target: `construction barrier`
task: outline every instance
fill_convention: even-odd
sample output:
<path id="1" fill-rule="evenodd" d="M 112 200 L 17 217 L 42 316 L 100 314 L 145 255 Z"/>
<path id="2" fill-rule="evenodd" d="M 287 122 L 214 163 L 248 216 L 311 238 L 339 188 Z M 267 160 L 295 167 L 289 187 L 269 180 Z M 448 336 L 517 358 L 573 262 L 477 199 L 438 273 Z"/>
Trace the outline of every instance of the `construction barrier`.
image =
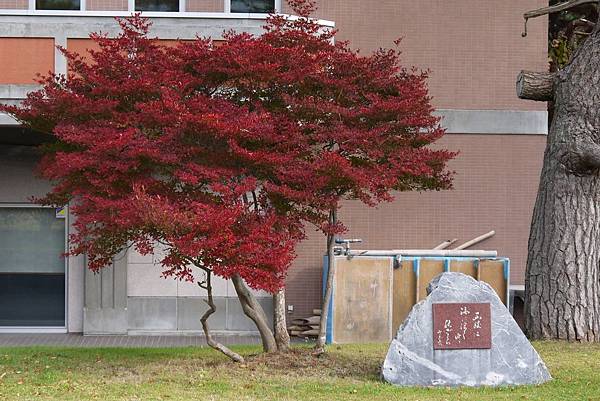
<path id="1" fill-rule="evenodd" d="M 443 272 L 460 272 L 487 283 L 494 289 L 504 304 L 508 307 L 509 293 L 510 261 L 506 258 L 497 258 L 454 256 L 417 256 L 404 254 L 393 256 L 336 256 L 334 273 L 332 301 L 330 306 L 327 324 L 327 343 L 361 343 L 390 341 L 414 305 L 427 296 L 427 286 L 434 277 Z M 324 283 L 327 273 L 327 257 L 324 261 Z"/>

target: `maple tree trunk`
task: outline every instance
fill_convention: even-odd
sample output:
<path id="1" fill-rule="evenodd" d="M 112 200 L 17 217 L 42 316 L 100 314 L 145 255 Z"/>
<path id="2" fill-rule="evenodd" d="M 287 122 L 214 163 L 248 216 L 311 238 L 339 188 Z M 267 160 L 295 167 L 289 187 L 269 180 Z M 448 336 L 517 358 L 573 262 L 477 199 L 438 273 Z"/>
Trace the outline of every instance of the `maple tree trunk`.
<path id="1" fill-rule="evenodd" d="M 554 84 L 554 116 L 548 136 L 540 182 L 530 233 L 526 274 L 526 331 L 532 339 L 558 339 L 574 341 L 600 341 L 600 284 L 599 279 L 600 257 L 600 119 L 600 34 L 599 25 L 577 51 L 568 66 L 558 72 Z"/>
<path id="2" fill-rule="evenodd" d="M 277 344 L 263 308 L 249 289 L 239 274 L 235 274 L 232 278 L 233 284 L 245 314 L 249 318 L 254 322 L 260 334 L 264 352 L 277 352 Z"/>
<path id="3" fill-rule="evenodd" d="M 200 286 L 207 290 L 207 298 L 205 301 L 209 307 L 209 308 L 200 319 L 207 343 L 211 347 L 221 352 L 236 362 L 240 363 L 244 363 L 244 358 L 216 340 L 212 336 L 208 324 L 208 319 L 216 310 L 216 306 L 213 299 L 211 277 L 212 273 L 208 270 L 205 270 L 206 274 L 206 284 Z"/>
<path id="4" fill-rule="evenodd" d="M 285 290 L 282 289 L 273 295 L 274 313 L 274 335 L 278 351 L 285 352 L 289 350 L 290 346 L 290 337 L 287 330 L 286 319 L 286 313 Z"/>
<path id="5" fill-rule="evenodd" d="M 315 346 L 315 353 L 318 355 L 325 352 L 326 334 L 326 330 L 329 307 L 331 301 L 334 272 L 335 265 L 334 260 L 334 256 L 335 234 L 327 234 L 327 253 L 328 269 L 325 287 L 325 292 L 323 298 L 319 326 L 319 332 Z M 329 222 L 331 226 L 335 225 L 337 222 L 337 206 L 330 210 L 329 217 Z"/>

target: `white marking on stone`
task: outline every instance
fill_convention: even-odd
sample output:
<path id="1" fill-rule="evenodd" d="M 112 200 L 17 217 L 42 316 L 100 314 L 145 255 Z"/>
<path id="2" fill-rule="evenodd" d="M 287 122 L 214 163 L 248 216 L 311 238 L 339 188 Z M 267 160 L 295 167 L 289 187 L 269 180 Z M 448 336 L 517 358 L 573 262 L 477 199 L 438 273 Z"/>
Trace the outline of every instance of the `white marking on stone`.
<path id="1" fill-rule="evenodd" d="M 395 340 L 399 354 L 439 374 L 451 380 L 459 380 L 460 376 L 452 372 L 445 370 L 441 367 L 431 361 L 419 356 L 413 352 L 409 351 L 403 344 Z"/>

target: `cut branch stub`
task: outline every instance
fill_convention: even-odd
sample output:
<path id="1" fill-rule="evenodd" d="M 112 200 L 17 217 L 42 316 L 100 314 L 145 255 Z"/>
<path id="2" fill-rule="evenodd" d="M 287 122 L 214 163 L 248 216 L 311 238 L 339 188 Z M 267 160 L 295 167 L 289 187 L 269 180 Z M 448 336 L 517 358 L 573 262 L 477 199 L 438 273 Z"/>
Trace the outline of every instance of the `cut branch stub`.
<path id="1" fill-rule="evenodd" d="M 543 72 L 521 71 L 517 78 L 516 86 L 517 96 L 521 99 L 540 101 L 552 101 L 554 97 L 554 82 L 555 74 L 547 72 Z"/>

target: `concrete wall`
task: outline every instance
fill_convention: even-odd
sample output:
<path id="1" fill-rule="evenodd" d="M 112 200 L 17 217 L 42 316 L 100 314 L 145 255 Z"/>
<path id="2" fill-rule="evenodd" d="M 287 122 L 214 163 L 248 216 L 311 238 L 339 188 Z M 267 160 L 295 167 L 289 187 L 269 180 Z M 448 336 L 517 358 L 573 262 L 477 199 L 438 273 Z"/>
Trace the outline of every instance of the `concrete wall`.
<path id="1" fill-rule="evenodd" d="M 142 255 L 131 247 L 128 251 L 116 256 L 113 265 L 105 268 L 96 274 L 86 269 L 86 277 L 84 334 L 200 333 L 202 329 L 199 318 L 208 308 L 203 300 L 207 294 L 196 283 L 161 277 L 163 269 L 160 264 L 161 256 L 160 247 L 152 254 Z M 230 281 L 215 276 L 213 280 L 213 295 L 217 310 L 209 319 L 210 329 L 216 332 L 255 332 L 256 328 L 251 320 L 246 318 Z M 272 300 L 268 293 L 254 291 L 268 316 L 272 317 Z M 197 273 L 196 278 L 201 280 L 201 273 Z"/>

